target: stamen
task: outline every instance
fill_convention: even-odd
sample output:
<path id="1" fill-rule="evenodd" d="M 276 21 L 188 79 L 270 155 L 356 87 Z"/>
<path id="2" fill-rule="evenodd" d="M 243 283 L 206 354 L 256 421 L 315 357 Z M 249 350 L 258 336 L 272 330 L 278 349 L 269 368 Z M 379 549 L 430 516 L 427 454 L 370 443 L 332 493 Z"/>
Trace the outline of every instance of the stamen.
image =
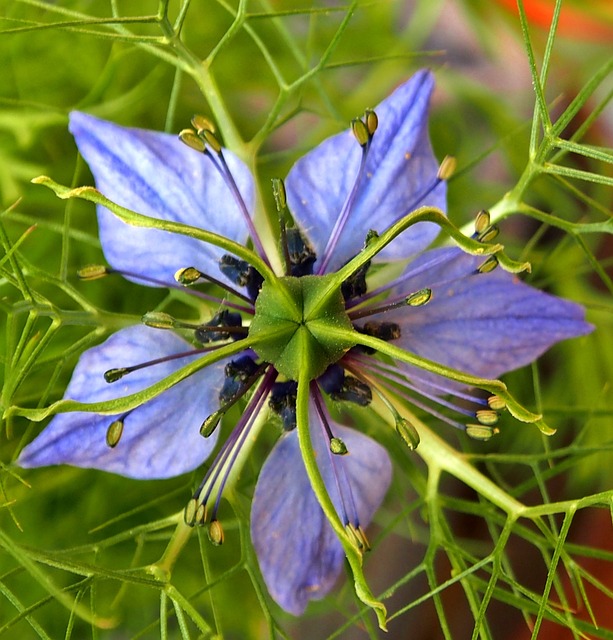
<path id="1" fill-rule="evenodd" d="M 293 381 L 286 381 L 284 382 L 278 382 L 273 385 L 269 398 L 269 408 L 280 417 L 283 423 L 283 430 L 290 431 L 297 427 L 296 416 L 297 382 Z"/>
<path id="2" fill-rule="evenodd" d="M 263 276 L 247 262 L 225 253 L 220 260 L 219 265 L 220 271 L 233 282 L 239 286 L 246 287 L 249 299 L 252 303 L 256 300 L 263 282 Z"/>
<path id="3" fill-rule="evenodd" d="M 267 256 L 252 219 L 224 156 L 222 147 L 214 132 L 214 127 L 209 120 L 201 116 L 193 116 L 192 123 L 197 131 L 186 129 L 180 132 L 179 137 L 186 145 L 195 150 L 201 152 L 208 157 L 230 190 L 247 226 L 249 234 L 260 257 L 269 265 Z M 212 154 L 209 148 L 214 152 Z"/>
<path id="4" fill-rule="evenodd" d="M 184 516 L 186 523 L 191 526 L 205 524 L 208 517 L 209 507 L 209 501 L 214 490 L 216 494 L 215 502 L 210 517 L 209 535 L 212 535 L 212 542 L 219 544 L 223 541 L 223 529 L 217 520 L 217 512 L 225 486 L 242 447 L 248 437 L 249 431 L 258 415 L 275 379 L 278 374 L 271 366 L 267 371 L 262 382 L 251 398 L 242 416 L 219 452 L 195 494 L 186 506 Z"/>
<path id="5" fill-rule="evenodd" d="M 205 280 L 222 288 L 234 296 L 243 300 L 251 304 L 252 300 L 237 290 L 226 283 L 210 275 L 200 271 L 194 267 L 186 267 L 178 270 L 174 275 L 175 280 L 182 285 L 186 287 L 190 286 L 196 283 L 200 280 Z"/>
<path id="6" fill-rule="evenodd" d="M 477 406 L 487 406 L 487 400 L 436 383 L 429 377 L 419 377 L 416 371 L 412 375 L 418 384 L 413 384 L 406 376 L 393 367 L 388 366 L 381 362 L 355 352 L 345 358 L 343 362 L 346 368 L 364 379 L 377 391 L 378 386 L 383 386 L 391 392 L 402 396 L 415 406 L 425 411 L 451 425 L 465 431 L 469 425 L 463 424 L 446 416 L 424 402 L 416 398 L 413 394 L 418 394 L 424 398 L 455 413 L 484 422 L 479 425 L 471 425 L 476 428 L 481 426 L 491 428 L 497 422 L 498 416 L 496 412 L 492 410 L 479 409 L 475 411 L 452 402 L 441 396 L 427 391 L 425 387 L 430 387 L 449 395 L 468 401 Z M 377 376 L 377 385 L 370 376 L 365 375 L 365 371 L 371 371 L 373 376 Z"/>
<path id="7" fill-rule="evenodd" d="M 345 528 L 351 525 L 357 530 L 360 526 L 356 507 L 350 483 L 346 474 L 342 459 L 335 455 L 330 445 L 329 449 L 330 461 L 337 490 L 340 501 L 340 505 L 342 513 L 339 514 Z M 310 386 L 312 403 L 319 418 L 319 422 L 325 435 L 330 439 L 331 433 L 326 407 L 317 383 L 313 381 Z"/>
<path id="8" fill-rule="evenodd" d="M 424 288 L 399 299 L 393 299 L 385 304 L 377 307 L 367 306 L 351 312 L 347 313 L 352 321 L 365 317 L 381 313 L 406 306 L 417 307 L 423 306 L 431 300 L 433 291 L 429 288 Z"/>
<path id="9" fill-rule="evenodd" d="M 365 172 L 368 155 L 370 149 L 373 136 L 378 124 L 378 120 L 374 111 L 369 111 L 366 118 L 367 124 L 358 119 L 352 122 L 352 130 L 361 148 L 362 153 L 358 170 L 353 186 L 346 200 L 336 221 L 329 239 L 323 253 L 322 261 L 317 271 L 317 275 L 324 273 L 333 255 L 341 235 L 345 227 L 355 200 Z"/>
<path id="10" fill-rule="evenodd" d="M 329 367 L 317 380 L 320 387 L 335 401 L 346 401 L 354 403 L 364 407 L 369 405 L 372 400 L 372 393 L 370 388 L 364 383 L 356 377 L 346 376 L 341 366 L 335 363 Z"/>
<path id="11" fill-rule="evenodd" d="M 227 411 L 247 393 L 259 378 L 270 366 L 269 364 L 264 362 L 259 365 L 252 374 L 245 379 L 241 381 L 240 389 L 231 398 L 226 400 L 220 408 L 212 414 L 207 417 L 203 422 L 200 429 L 200 434 L 207 439 L 214 431 Z M 220 395 L 220 401 L 226 398 L 227 392 L 222 388 Z"/>
<path id="12" fill-rule="evenodd" d="M 111 383 L 116 382 L 128 374 L 138 370 L 186 357 L 208 352 L 214 349 L 216 347 L 212 347 L 206 348 L 195 349 L 188 351 L 170 355 L 144 362 L 133 366 L 109 369 L 103 373 L 106 382 Z"/>
<path id="13" fill-rule="evenodd" d="M 415 450 L 420 442 L 420 437 L 418 431 L 410 421 L 401 415 L 394 405 L 384 393 L 379 389 L 377 385 L 372 385 L 375 391 L 386 406 L 394 418 L 395 428 L 396 432 L 409 450 Z"/>

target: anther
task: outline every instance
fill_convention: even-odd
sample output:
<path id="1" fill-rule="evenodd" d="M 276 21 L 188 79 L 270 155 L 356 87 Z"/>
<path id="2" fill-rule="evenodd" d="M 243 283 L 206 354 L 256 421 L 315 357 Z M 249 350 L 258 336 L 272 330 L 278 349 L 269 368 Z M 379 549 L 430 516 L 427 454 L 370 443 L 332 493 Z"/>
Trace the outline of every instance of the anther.
<path id="1" fill-rule="evenodd" d="M 200 433 L 205 439 L 211 436 L 219 424 L 225 412 L 220 409 L 216 411 L 212 414 L 207 417 L 203 422 L 200 428 Z"/>
<path id="2" fill-rule="evenodd" d="M 457 162 L 455 157 L 447 155 L 449 156 L 445 156 L 438 169 L 437 178 L 442 181 L 446 181 L 450 179 L 455 172 L 457 166 Z"/>
<path id="3" fill-rule="evenodd" d="M 416 449 L 420 442 L 420 436 L 413 424 L 403 417 L 398 414 L 395 418 L 395 430 L 405 444 L 411 451 Z"/>
<path id="4" fill-rule="evenodd" d="M 208 511 L 205 503 L 200 503 L 196 511 L 195 516 L 195 524 L 201 526 L 205 523 L 208 516 Z"/>
<path id="5" fill-rule="evenodd" d="M 141 321 L 147 326 L 160 329 L 171 329 L 175 328 L 177 324 L 175 319 L 167 313 L 161 312 L 148 312 L 142 316 Z"/>
<path id="6" fill-rule="evenodd" d="M 354 403 L 364 407 L 369 405 L 372 400 L 372 392 L 370 388 L 367 384 L 356 378 L 351 376 L 344 376 L 343 380 L 339 387 L 331 392 L 330 396 L 333 400 L 342 401 L 346 401 Z"/>
<path id="7" fill-rule="evenodd" d="M 287 381 L 283 382 L 278 382 L 273 385 L 270 394 L 268 403 L 271 410 L 281 418 L 283 425 L 284 431 L 290 431 L 296 428 L 296 411 L 297 383 L 294 381 Z"/>
<path id="8" fill-rule="evenodd" d="M 478 410 L 475 415 L 478 421 L 481 425 L 488 426 L 493 426 L 497 424 L 499 417 L 498 412 L 491 410 Z"/>
<path id="9" fill-rule="evenodd" d="M 247 329 L 242 329 L 242 318 L 240 314 L 225 309 L 218 313 L 209 321 L 201 325 L 195 327 L 195 338 L 200 342 L 204 344 L 227 339 L 231 337 L 239 338 L 244 336 Z M 185 328 L 192 328 L 191 326 Z"/>
<path id="10" fill-rule="evenodd" d="M 187 504 L 184 510 L 184 519 L 185 523 L 189 526 L 194 526 L 196 518 L 196 514 L 198 507 L 198 501 L 193 497 Z"/>
<path id="11" fill-rule="evenodd" d="M 210 522 L 209 526 L 207 531 L 209 539 L 213 545 L 218 546 L 222 545 L 224 541 L 224 532 L 222 526 L 219 521 L 215 519 Z"/>
<path id="12" fill-rule="evenodd" d="M 405 300 L 407 305 L 414 307 L 418 307 L 422 306 L 426 304 L 431 300 L 432 296 L 432 291 L 428 288 L 424 288 L 409 295 Z"/>
<path id="13" fill-rule="evenodd" d="M 486 231 L 490 226 L 491 217 L 489 211 L 485 210 L 480 210 L 475 219 L 475 234 L 479 235 Z"/>
<path id="14" fill-rule="evenodd" d="M 199 137 L 197 133 L 190 129 L 185 129 L 179 132 L 179 139 L 190 148 L 202 153 L 205 151 L 205 144 L 201 138 Z"/>
<path id="15" fill-rule="evenodd" d="M 352 119 L 351 126 L 352 132 L 361 147 L 365 147 L 369 143 L 370 139 L 369 131 L 366 124 L 359 118 Z"/>
<path id="16" fill-rule="evenodd" d="M 370 545 L 363 529 L 358 525 L 357 527 L 350 523 L 345 525 L 345 529 L 351 542 L 358 550 L 362 552 L 370 550 Z"/>
<path id="17" fill-rule="evenodd" d="M 109 268 L 103 265 L 88 265 L 78 270 L 77 273 L 78 278 L 84 281 L 90 281 L 102 278 L 108 275 L 113 272 Z"/>
<path id="18" fill-rule="evenodd" d="M 294 227 L 286 229 L 285 240 L 287 247 L 287 254 L 289 261 L 290 275 L 296 277 L 300 277 L 313 274 L 313 266 L 316 260 L 316 254 L 313 248 L 306 240 L 298 228 Z"/>
<path id="19" fill-rule="evenodd" d="M 205 131 L 215 132 L 215 127 L 212 121 L 204 116 L 196 114 L 192 117 L 191 122 L 192 125 L 198 134 L 201 135 Z"/>
<path id="20" fill-rule="evenodd" d="M 221 154 L 222 147 L 219 141 L 213 132 L 208 129 L 204 129 L 198 134 L 214 152 L 219 155 Z"/>
<path id="21" fill-rule="evenodd" d="M 487 259 L 476 269 L 476 273 L 480 273 L 482 274 L 492 272 L 498 266 L 499 262 L 497 256 L 492 255 Z"/>
<path id="22" fill-rule="evenodd" d="M 368 132 L 370 137 L 372 138 L 378 127 L 378 117 L 375 111 L 371 109 L 367 109 L 365 112 L 365 121 Z"/>
<path id="23" fill-rule="evenodd" d="M 131 371 L 127 368 L 114 368 L 108 370 L 104 372 L 104 378 L 107 383 L 113 383 L 121 379 L 125 375 Z"/>
<path id="24" fill-rule="evenodd" d="M 484 425 L 468 424 L 465 429 L 468 436 L 475 440 L 486 441 L 490 439 L 495 434 L 499 433 L 499 429 L 495 427 L 488 426 Z"/>
<path id="25" fill-rule="evenodd" d="M 345 444 L 341 439 L 336 437 L 331 437 L 329 447 L 331 452 L 335 455 L 345 455 L 349 452 Z"/>
<path id="26" fill-rule="evenodd" d="M 125 416 L 124 416 L 116 420 L 112 421 L 108 427 L 106 434 L 106 443 L 108 447 L 112 448 L 116 447 L 120 440 L 123 433 Z"/>
<path id="27" fill-rule="evenodd" d="M 506 409 L 506 403 L 504 399 L 497 395 L 492 395 L 487 398 L 487 403 L 490 408 L 494 411 L 500 411 Z"/>
<path id="28" fill-rule="evenodd" d="M 245 261 L 239 259 L 225 253 L 220 260 L 219 265 L 220 271 L 230 280 L 235 284 L 242 287 L 246 287 L 249 297 L 252 301 L 256 299 L 263 282 L 263 279 L 260 273 Z"/>
<path id="29" fill-rule="evenodd" d="M 204 277 L 200 271 L 194 267 L 185 267 L 187 268 L 182 268 L 176 271 L 174 275 L 174 279 L 179 283 L 185 286 L 193 284 Z"/>
<path id="30" fill-rule="evenodd" d="M 346 301 L 363 296 L 367 291 L 367 287 L 366 276 L 371 264 L 369 259 L 347 278 L 341 285 L 341 292 L 344 300 Z"/>

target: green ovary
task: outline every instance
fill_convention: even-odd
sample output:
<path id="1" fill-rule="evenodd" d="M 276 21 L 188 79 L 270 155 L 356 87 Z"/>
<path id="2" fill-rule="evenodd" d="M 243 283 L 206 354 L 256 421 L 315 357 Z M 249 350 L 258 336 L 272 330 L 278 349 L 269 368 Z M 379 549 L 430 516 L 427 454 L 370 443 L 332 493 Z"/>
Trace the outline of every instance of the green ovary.
<path id="1" fill-rule="evenodd" d="M 290 380 L 297 380 L 305 375 L 309 380 L 317 378 L 332 364 L 338 361 L 357 342 L 353 339 L 355 331 L 345 309 L 345 304 L 339 287 L 332 286 L 332 275 L 318 276 L 284 277 L 272 282 L 265 282 L 256 301 L 254 318 L 249 331 L 250 337 L 255 338 L 254 349 L 261 359 L 270 363 L 282 374 Z"/>

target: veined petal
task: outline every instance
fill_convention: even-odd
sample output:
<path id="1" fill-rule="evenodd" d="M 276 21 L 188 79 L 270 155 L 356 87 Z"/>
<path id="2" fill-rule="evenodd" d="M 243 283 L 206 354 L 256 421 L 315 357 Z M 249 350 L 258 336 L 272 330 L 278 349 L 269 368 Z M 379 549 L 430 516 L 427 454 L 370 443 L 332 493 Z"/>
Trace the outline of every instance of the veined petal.
<path id="1" fill-rule="evenodd" d="M 427 122 L 429 101 L 434 85 L 433 75 L 423 69 L 401 86 L 376 108 L 379 124 L 369 151 L 365 174 L 355 199 L 349 219 L 327 270 L 334 271 L 360 251 L 369 230 L 383 231 L 405 214 L 422 205 L 430 205 L 446 210 L 446 187 L 442 182 L 427 197 L 422 196 L 433 184 L 437 175 L 438 163 L 433 154 L 428 135 Z M 355 182 L 361 158 L 361 150 L 351 131 L 347 130 L 328 139 L 295 163 L 286 180 L 287 197 L 290 209 L 313 244 L 320 260 L 335 223 Z M 406 232 L 379 255 L 386 260 L 406 258 L 425 249 L 438 234 L 438 227 L 430 223 L 419 223 Z"/>
<path id="2" fill-rule="evenodd" d="M 427 287 L 432 289 L 432 299 L 425 306 L 408 308 L 387 313 L 384 319 L 400 323 L 402 335 L 397 344 L 410 352 L 474 375 L 492 378 L 532 362 L 546 350 L 559 341 L 589 333 L 594 328 L 584 320 L 585 310 L 580 305 L 537 290 L 499 268 L 489 273 L 474 273 L 484 259 L 470 256 L 455 248 L 446 248 L 427 252 L 408 267 L 409 271 L 417 274 L 403 283 L 402 290 L 406 294 Z"/>
<path id="3" fill-rule="evenodd" d="M 315 497 L 303 464 L 296 430 L 284 434 L 276 444 L 261 471 L 254 495 L 251 518 L 251 531 L 261 570 L 270 593 L 279 605 L 294 615 L 300 615 L 311 599 L 322 599 L 333 586 L 340 573 L 344 557 L 343 549 Z M 333 423 L 334 434 L 345 442 L 349 453 L 344 456 L 335 456 L 333 460 L 321 433 L 313 433 L 313 443 L 322 475 L 329 493 L 339 513 L 341 509 L 340 498 L 332 464 L 343 465 L 362 527 L 367 525 L 382 501 L 391 481 L 391 464 L 385 449 L 368 437 L 352 430 Z"/>
<path id="4" fill-rule="evenodd" d="M 224 378 L 223 363 L 217 363 L 193 375 L 132 411 L 125 417 L 123 433 L 118 444 L 112 449 L 106 443 L 107 428 L 118 416 L 76 412 L 57 415 L 34 441 L 24 448 L 17 463 L 26 468 L 60 464 L 99 469 L 138 479 L 166 478 L 178 475 L 193 469 L 204 461 L 215 447 L 216 433 L 206 440 L 200 435 L 199 428 L 203 420 L 219 407 L 218 394 Z M 119 330 L 102 344 L 86 351 L 80 358 L 64 396 L 82 402 L 98 402 L 122 397 L 146 388 L 184 366 L 198 356 L 190 356 L 145 368 L 129 374 L 119 381 L 108 384 L 102 374 L 109 369 L 132 365 L 191 350 L 189 344 L 171 332 L 139 326 Z"/>
<path id="5" fill-rule="evenodd" d="M 165 220 L 176 221 L 209 230 L 241 243 L 247 239 L 248 233 L 239 208 L 229 188 L 209 158 L 186 146 L 173 135 L 120 126 L 80 112 L 72 112 L 70 116 L 70 130 L 74 136 L 79 150 L 89 165 L 99 190 L 113 202 L 142 214 Z M 173 283 L 173 275 L 180 268 L 194 266 L 202 271 L 218 275 L 217 263 L 223 252 L 217 248 L 185 236 L 152 229 L 137 228 L 125 224 L 103 207 L 98 207 L 99 234 L 106 259 L 112 267 Z M 254 195 L 253 180 L 246 166 L 231 152 L 225 151 L 224 155 L 249 211 L 253 211 Z"/>

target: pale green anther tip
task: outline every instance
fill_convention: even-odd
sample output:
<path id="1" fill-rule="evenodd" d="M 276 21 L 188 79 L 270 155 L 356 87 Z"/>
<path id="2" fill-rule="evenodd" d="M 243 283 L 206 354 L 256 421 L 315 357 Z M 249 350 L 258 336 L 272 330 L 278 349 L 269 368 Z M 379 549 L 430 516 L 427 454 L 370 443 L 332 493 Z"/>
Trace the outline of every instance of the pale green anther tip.
<path id="1" fill-rule="evenodd" d="M 396 419 L 395 429 L 402 440 L 410 450 L 415 450 L 418 446 L 420 442 L 420 438 L 419 434 L 413 425 L 407 420 L 403 418 Z"/>
<path id="2" fill-rule="evenodd" d="M 439 167 L 438 171 L 437 176 L 440 180 L 445 181 L 449 180 L 455 172 L 457 165 L 457 161 L 455 157 L 447 155 L 449 156 L 445 156 Z"/>
<path id="3" fill-rule="evenodd" d="M 500 411 L 506 408 L 506 401 L 501 397 L 497 395 L 492 395 L 487 398 L 488 407 L 494 411 Z"/>
<path id="4" fill-rule="evenodd" d="M 368 142 L 370 138 L 369 132 L 366 124 L 359 118 L 355 118 L 351 124 L 351 128 L 354 136 L 360 145 L 360 146 L 364 147 Z"/>
<path id="5" fill-rule="evenodd" d="M 428 288 L 423 289 L 413 293 L 406 298 L 406 304 L 413 307 L 417 307 L 422 306 L 426 304 L 431 300 L 432 296 L 432 291 Z"/>
<path id="6" fill-rule="evenodd" d="M 467 435 L 473 439 L 481 441 L 487 441 L 494 435 L 500 432 L 498 428 L 480 424 L 478 425 L 468 424 L 470 425 L 466 425 L 466 431 Z"/>
<path id="7" fill-rule="evenodd" d="M 476 417 L 478 421 L 481 425 L 490 426 L 494 426 L 498 421 L 499 417 L 497 412 L 492 410 L 480 410 L 476 412 Z"/>
<path id="8" fill-rule="evenodd" d="M 179 139 L 185 144 L 189 147 L 199 152 L 204 152 L 205 148 L 205 144 L 201 138 L 194 131 L 190 129 L 185 129 L 179 132 Z"/>
<path id="9" fill-rule="evenodd" d="M 101 265 L 89 265 L 77 270 L 77 275 L 79 279 L 86 281 L 90 281 L 98 279 L 105 277 L 110 273 L 109 269 L 105 266 Z"/>
<path id="10" fill-rule="evenodd" d="M 212 121 L 204 116 L 196 114 L 192 117 L 191 122 L 192 125 L 199 135 L 206 130 L 210 131 L 214 133 L 216 129 Z"/>
<path id="11" fill-rule="evenodd" d="M 330 451 L 335 455 L 345 455 L 349 452 L 344 442 L 340 438 L 334 437 L 330 441 Z"/>
<path id="12" fill-rule="evenodd" d="M 127 369 L 123 368 L 113 368 L 115 369 L 110 369 L 103 373 L 104 378 L 107 383 L 111 383 L 115 382 L 119 380 L 127 373 Z"/>
<path id="13" fill-rule="evenodd" d="M 106 433 L 106 443 L 109 448 L 115 448 L 119 442 L 121 438 L 123 432 L 124 426 L 124 421 L 120 419 L 121 420 L 116 420 L 110 423 Z"/>
<path id="14" fill-rule="evenodd" d="M 489 211 L 485 210 L 480 210 L 475 219 L 475 233 L 480 234 L 490 227 L 491 217 Z"/>
<path id="15" fill-rule="evenodd" d="M 347 534 L 352 545 L 361 553 L 370 550 L 370 545 L 366 537 L 365 533 L 361 527 L 356 527 L 350 523 L 345 526 L 345 530 Z"/>
<path id="16" fill-rule="evenodd" d="M 489 273 L 498 267 L 499 261 L 496 256 L 492 255 L 484 262 L 477 268 L 477 271 L 482 274 Z"/>
<path id="17" fill-rule="evenodd" d="M 222 417 L 223 413 L 219 411 L 217 411 L 207 417 L 203 422 L 200 429 L 200 433 L 203 437 L 207 438 L 211 436 L 219 424 Z"/>
<path id="18" fill-rule="evenodd" d="M 207 533 L 210 541 L 214 546 L 221 546 L 223 543 L 225 538 L 223 528 L 221 524 L 218 520 L 212 520 L 209 525 Z"/>
<path id="19" fill-rule="evenodd" d="M 367 109 L 365 113 L 365 117 L 366 125 L 369 135 L 372 137 L 376 131 L 378 127 L 378 117 L 375 111 L 371 109 Z"/>
<path id="20" fill-rule="evenodd" d="M 201 272 L 194 267 L 187 267 L 179 269 L 175 272 L 174 277 L 175 281 L 185 286 L 191 285 L 199 280 L 202 276 Z"/>
<path id="21" fill-rule="evenodd" d="M 220 142 L 211 130 L 205 129 L 200 134 L 204 140 L 215 152 L 219 154 L 222 148 Z"/>
<path id="22" fill-rule="evenodd" d="M 189 527 L 194 526 L 196 519 L 196 515 L 198 507 L 198 501 L 193 497 L 187 504 L 184 510 L 184 521 Z"/>
<path id="23" fill-rule="evenodd" d="M 142 323 L 149 327 L 161 329 L 172 329 L 176 326 L 176 322 L 174 318 L 168 314 L 163 312 L 149 312 L 145 314 L 141 318 Z"/>

